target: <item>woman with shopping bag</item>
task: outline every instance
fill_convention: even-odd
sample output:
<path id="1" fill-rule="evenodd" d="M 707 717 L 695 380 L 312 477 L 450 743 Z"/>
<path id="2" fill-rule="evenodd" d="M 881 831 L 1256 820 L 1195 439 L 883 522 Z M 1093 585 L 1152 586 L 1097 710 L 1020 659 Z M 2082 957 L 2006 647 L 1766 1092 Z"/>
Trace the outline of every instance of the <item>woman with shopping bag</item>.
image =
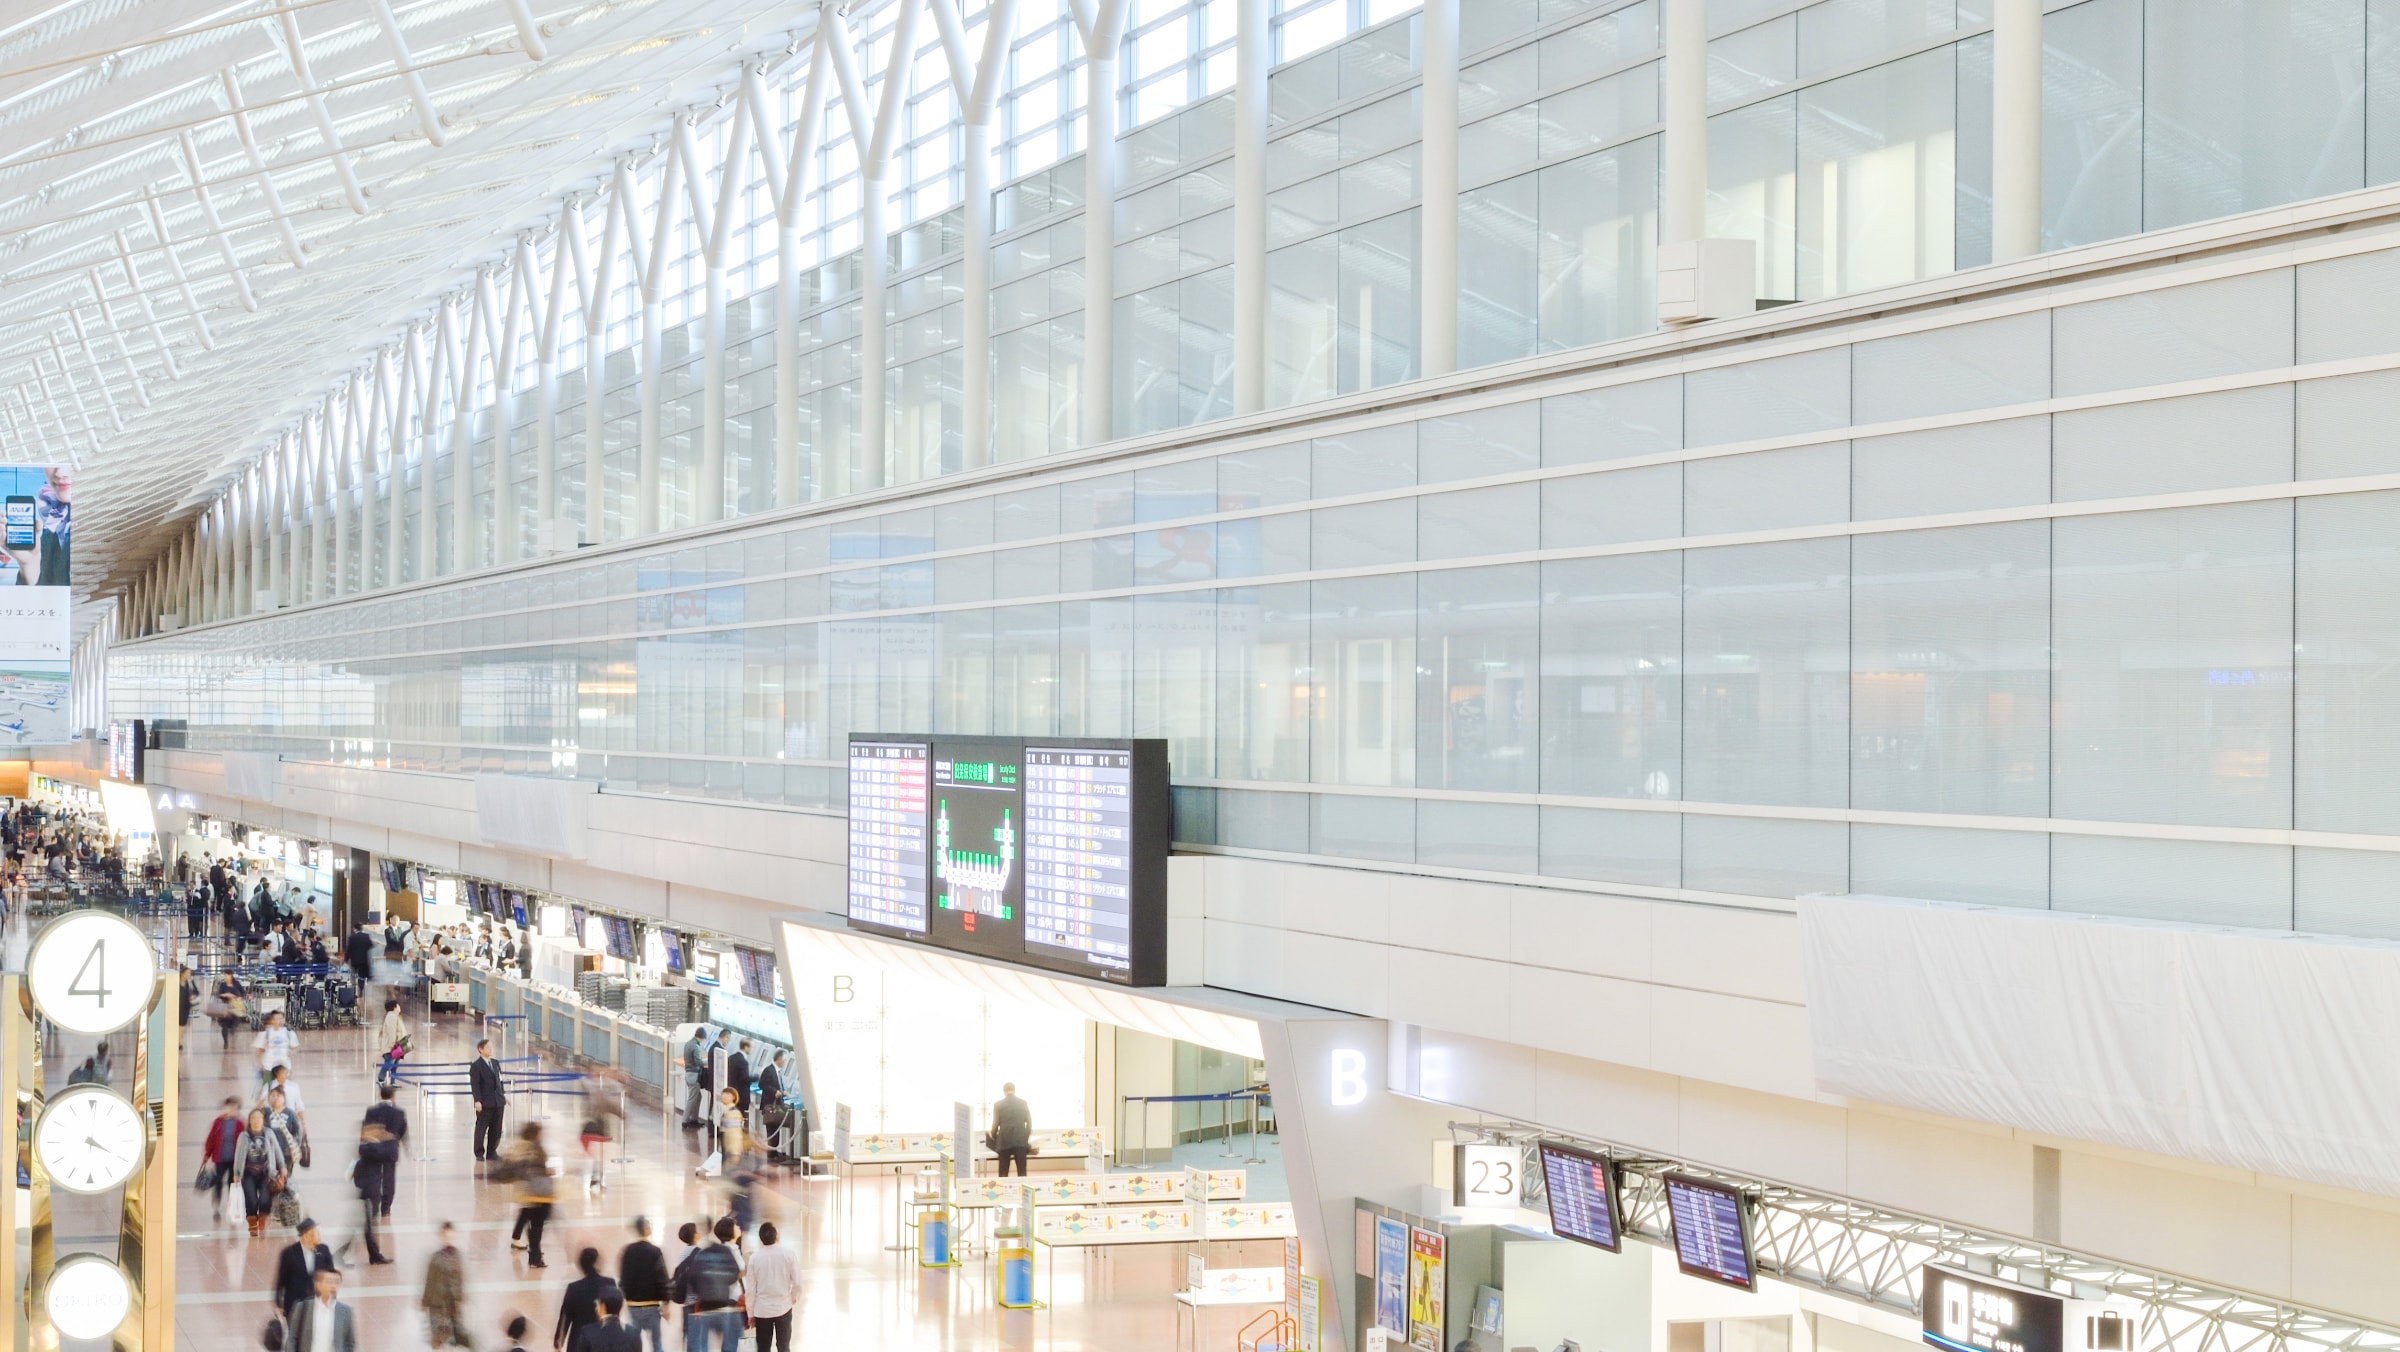
<path id="1" fill-rule="evenodd" d="M 263 1237 L 269 1213 L 279 1195 L 284 1195 L 290 1165 L 279 1133 L 269 1128 L 264 1110 L 254 1108 L 248 1117 L 246 1128 L 236 1140 L 233 1157 L 237 1164 L 249 1234 L 254 1238 Z"/>

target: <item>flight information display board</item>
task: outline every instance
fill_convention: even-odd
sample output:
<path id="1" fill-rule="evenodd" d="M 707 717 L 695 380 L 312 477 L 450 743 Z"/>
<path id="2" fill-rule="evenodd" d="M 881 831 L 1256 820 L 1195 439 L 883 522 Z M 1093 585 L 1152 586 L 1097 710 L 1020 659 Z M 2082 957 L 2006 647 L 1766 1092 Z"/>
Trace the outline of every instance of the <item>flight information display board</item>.
<path id="1" fill-rule="evenodd" d="M 1111 970 L 1130 970 L 1132 917 L 1133 751 L 1129 748 L 1028 747 L 1024 754 L 1027 857 L 1025 943 L 1063 959 Z"/>
<path id="2" fill-rule="evenodd" d="M 1672 1233 L 1679 1265 L 1682 1272 L 1755 1292 L 1756 1283 L 1745 1204 L 1739 1192 L 1726 1185 L 1678 1174 L 1666 1174 L 1662 1179 L 1667 1195 Z"/>
<path id="3" fill-rule="evenodd" d="M 922 934 L 926 932 L 927 809 L 931 754 L 930 744 L 852 740 L 849 751 L 848 914 L 853 922 Z"/>
<path id="4" fill-rule="evenodd" d="M 1557 1235 L 1617 1253 L 1622 1242 L 1613 1177 L 1613 1163 L 1604 1156 L 1546 1140 L 1538 1145 L 1552 1228 Z"/>
<path id="5" fill-rule="evenodd" d="M 853 927 L 961 951 L 1131 985 L 1158 985 L 1165 981 L 1165 861 L 1172 834 L 1166 744 L 1159 740 L 1037 739 L 860 734 L 850 741 L 848 918 Z"/>

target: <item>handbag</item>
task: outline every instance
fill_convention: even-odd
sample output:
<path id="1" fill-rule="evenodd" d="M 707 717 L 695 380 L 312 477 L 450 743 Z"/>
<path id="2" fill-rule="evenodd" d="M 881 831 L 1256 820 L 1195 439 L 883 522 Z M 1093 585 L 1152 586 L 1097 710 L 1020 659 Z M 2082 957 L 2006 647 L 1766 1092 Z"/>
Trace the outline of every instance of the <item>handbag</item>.
<path id="1" fill-rule="evenodd" d="M 304 1138 L 298 1145 L 297 1160 L 298 1166 L 305 1169 L 312 1166 L 312 1153 L 311 1144 Z"/>
<path id="2" fill-rule="evenodd" d="M 270 1214 L 277 1223 L 295 1228 L 304 1217 L 295 1192 L 286 1187 L 278 1191 L 270 1205 Z"/>
<path id="3" fill-rule="evenodd" d="M 208 1162 L 202 1162 L 193 1185 L 194 1190 L 200 1192 L 209 1192 L 214 1188 L 220 1175 L 218 1166 Z"/>

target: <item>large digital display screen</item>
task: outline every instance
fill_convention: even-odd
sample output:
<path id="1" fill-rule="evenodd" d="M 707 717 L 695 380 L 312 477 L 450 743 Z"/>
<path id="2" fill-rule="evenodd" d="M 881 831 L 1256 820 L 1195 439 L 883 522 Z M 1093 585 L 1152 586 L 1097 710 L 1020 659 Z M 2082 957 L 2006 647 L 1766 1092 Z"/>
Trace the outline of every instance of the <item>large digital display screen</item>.
<path id="1" fill-rule="evenodd" d="M 1538 1145 L 1552 1229 L 1557 1235 L 1613 1252 L 1620 1251 L 1622 1243 L 1612 1161 L 1597 1154 L 1546 1140 Z"/>
<path id="2" fill-rule="evenodd" d="M 1755 1292 L 1756 1283 L 1745 1204 L 1739 1192 L 1729 1186 L 1684 1175 L 1666 1174 L 1662 1179 L 1667 1195 L 1672 1234 L 1679 1265 L 1682 1272 Z"/>
<path id="3" fill-rule="evenodd" d="M 849 743 L 848 917 L 853 927 L 993 958 L 1132 985 L 1162 985 L 1165 978 L 1165 859 L 1172 834 L 1166 745 L 1158 740 L 1038 739 L 860 734 Z"/>
<path id="4" fill-rule="evenodd" d="M 610 916 L 604 917 L 607 951 L 610 956 L 629 961 L 636 959 L 637 952 L 632 922 L 625 917 Z"/>
<path id="5" fill-rule="evenodd" d="M 756 950 L 738 949 L 736 955 L 739 971 L 741 993 L 753 999 L 772 1003 L 776 998 L 777 975 L 775 961 L 770 954 Z"/>
<path id="6" fill-rule="evenodd" d="M 1129 748 L 1028 747 L 1024 751 L 1026 839 L 1025 938 L 1026 947 L 1111 970 L 1130 970 L 1132 947 L 1133 751 Z"/>
<path id="7" fill-rule="evenodd" d="M 146 754 L 146 726 L 143 720 L 113 721 L 108 728 L 106 778 L 121 782 L 139 784 L 144 782 Z"/>
<path id="8" fill-rule="evenodd" d="M 850 745 L 848 780 L 848 913 L 852 922 L 920 934 L 927 931 L 925 876 L 931 744 L 853 740 Z"/>
<path id="9" fill-rule="evenodd" d="M 2060 1296 L 2030 1287 L 1929 1264 L 1922 1267 L 1922 1339 L 1931 1346 L 1951 1352 L 2063 1352 L 2067 1302 Z"/>

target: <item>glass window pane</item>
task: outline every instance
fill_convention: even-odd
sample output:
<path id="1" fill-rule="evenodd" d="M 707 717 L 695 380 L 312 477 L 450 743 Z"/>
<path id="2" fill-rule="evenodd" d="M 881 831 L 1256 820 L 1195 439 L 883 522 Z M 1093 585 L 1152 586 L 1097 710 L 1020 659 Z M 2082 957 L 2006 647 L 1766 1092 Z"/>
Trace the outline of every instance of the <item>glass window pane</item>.
<path id="1" fill-rule="evenodd" d="M 1414 814 L 1407 800 L 1320 794 L 1312 796 L 1312 851 L 1337 856 L 1414 863 Z"/>
<path id="2" fill-rule="evenodd" d="M 2364 0 L 2287 0 L 2267 6 L 2236 0 L 2175 0 L 2144 11 L 2146 127 L 2143 144 L 2144 226 L 2152 230 L 2357 188 L 2364 182 L 2365 120 L 2361 114 L 2364 79 Z"/>
<path id="3" fill-rule="evenodd" d="M 1842 823 L 1727 817 L 1687 814 L 1683 817 L 1684 887 L 1699 890 L 1778 898 L 1848 891 L 1847 829 Z"/>
<path id="4" fill-rule="evenodd" d="M 1796 298 L 1795 247 L 1797 176 L 1797 100 L 1789 95 L 1713 117 L 1709 120 L 1707 230 L 1710 237 L 1757 240 L 1759 252 L 1755 275 L 1760 297 L 1789 300 Z"/>
<path id="5" fill-rule="evenodd" d="M 1419 478 L 1425 484 L 1532 469 L 1540 464 L 1540 405 L 1531 401 L 1426 418 L 1418 422 Z"/>
<path id="6" fill-rule="evenodd" d="M 2053 391 L 2061 397 L 2246 372 L 2289 365 L 2294 349 L 2293 284 L 2290 269 L 2278 269 L 2058 308 L 2053 313 Z"/>
<path id="7" fill-rule="evenodd" d="M 1418 499 L 1417 557 L 1425 561 L 1518 552 L 1527 549 L 1537 537 L 1539 522 L 1539 484 L 1525 483 L 1430 495 Z"/>
<path id="8" fill-rule="evenodd" d="M 1547 875 L 1661 887 L 1680 886 L 1680 816 L 1671 812 L 1616 811 L 1546 806 L 1540 809 L 1540 872 Z"/>
<path id="9" fill-rule="evenodd" d="M 2089 0 L 2043 17 L 2043 79 L 2043 99 L 2042 249 L 2052 250 L 2135 234 L 2142 230 L 2143 54 L 2143 0 Z"/>
<path id="10" fill-rule="evenodd" d="M 1856 537 L 1855 643 L 1850 703 L 1854 747 L 1852 806 L 1871 809 L 2046 816 L 2049 785 L 2049 525 L 2036 521 Z"/>
<path id="11" fill-rule="evenodd" d="M 1542 565 L 1540 621 L 1542 792 L 1603 797 L 1668 799 L 1680 796 L 1682 736 L 1680 666 L 1682 556 L 1670 553 L 1549 562 Z"/>
<path id="12" fill-rule="evenodd" d="M 2287 847 L 2213 842 L 2141 840 L 2065 835 L 2052 836 L 2052 908 L 2057 911 L 2284 930 L 2291 926 L 2292 856 Z"/>
<path id="13" fill-rule="evenodd" d="M 2294 850 L 2294 930 L 2400 941 L 2400 853 L 2378 851 L 2301 848 Z"/>
<path id="14" fill-rule="evenodd" d="M 1420 864 L 1498 872 L 1533 873 L 1537 866 L 1539 834 L 1538 810 L 1532 805 L 1419 800 L 1416 804 L 1416 862 Z"/>
<path id="15" fill-rule="evenodd" d="M 1693 447 L 1760 438 L 1815 432 L 1842 427 L 1849 422 L 1849 349 L 1831 348 L 1692 372 L 1684 378 L 1686 444 Z"/>
<path id="16" fill-rule="evenodd" d="M 2296 361 L 2309 363 L 2400 351 L 2400 308 L 2386 303 L 2388 297 L 2400 293 L 2400 250 L 2380 249 L 2374 252 L 2301 265 L 2297 270 L 2298 307 Z"/>
<path id="17" fill-rule="evenodd" d="M 1866 520 L 2038 504 L 2050 500 L 2049 418 L 2032 417 L 1857 440 L 1851 443 L 1853 519 Z"/>
<path id="18" fill-rule="evenodd" d="M 2044 909 L 2049 903 L 2049 841 L 2046 834 L 1860 824 L 1851 826 L 1850 887 L 1855 893 Z"/>
<path id="19" fill-rule="evenodd" d="M 2050 322 L 2048 314 L 2036 312 L 1855 344 L 1852 348 L 1853 414 L 1861 425 L 2040 400 L 2049 396 L 2050 358 Z"/>
<path id="20" fill-rule="evenodd" d="M 1419 576 L 1417 782 L 1421 787 L 1502 792 L 1534 792 L 1537 788 L 1537 673 L 1539 592 L 1536 565 L 1422 572 Z"/>
<path id="21" fill-rule="evenodd" d="M 1955 56 L 1949 48 L 1940 48 L 1807 89 L 1799 93 L 1798 295 L 1805 298 L 1838 295 L 1915 280 L 1951 270 L 1955 262 Z"/>
<path id="22" fill-rule="evenodd" d="M 1559 466 L 1675 451 L 1683 446 L 1684 397 L 1682 376 L 1669 376 L 1543 399 L 1542 464 Z"/>
<path id="23" fill-rule="evenodd" d="M 1691 460 L 1684 467 L 1685 501 L 1683 514 L 1685 531 L 1695 536 L 1832 523 L 1847 519 L 1850 493 L 1849 446 L 1845 441 L 1832 444 Z"/>
<path id="24" fill-rule="evenodd" d="M 1686 559 L 1684 655 L 1686 799 L 1840 807 L 1847 804 L 1849 628 L 1849 540 L 1832 538 L 1690 551 Z"/>
<path id="25" fill-rule="evenodd" d="M 2400 834 L 2400 719 L 2400 492 L 2303 499 L 2299 502 L 2295 646 L 2300 707 L 2305 713 L 2297 732 L 2296 826 L 2313 830 Z"/>
<path id="26" fill-rule="evenodd" d="M 2279 385 L 2055 414 L 2052 420 L 2054 491 L 2058 501 L 2129 496 L 2288 481 L 2293 474 L 2293 387 Z"/>
<path id="27" fill-rule="evenodd" d="M 1405 575 L 1316 582 L 1311 585 L 1313 677 L 1323 694 L 1312 706 L 1312 778 L 1321 783 L 1408 785 L 1414 781 L 1416 577 Z"/>
<path id="28" fill-rule="evenodd" d="M 1549 549 L 1596 546 L 1678 537 L 1681 533 L 1683 465 L 1671 464 L 1551 479 L 1540 484 L 1542 510 L 1541 545 Z"/>
<path id="29" fill-rule="evenodd" d="M 2053 816 L 2282 828 L 2290 823 L 2292 707 L 2292 507 L 2287 501 L 2060 519 L 2054 523 L 2055 728 Z"/>

